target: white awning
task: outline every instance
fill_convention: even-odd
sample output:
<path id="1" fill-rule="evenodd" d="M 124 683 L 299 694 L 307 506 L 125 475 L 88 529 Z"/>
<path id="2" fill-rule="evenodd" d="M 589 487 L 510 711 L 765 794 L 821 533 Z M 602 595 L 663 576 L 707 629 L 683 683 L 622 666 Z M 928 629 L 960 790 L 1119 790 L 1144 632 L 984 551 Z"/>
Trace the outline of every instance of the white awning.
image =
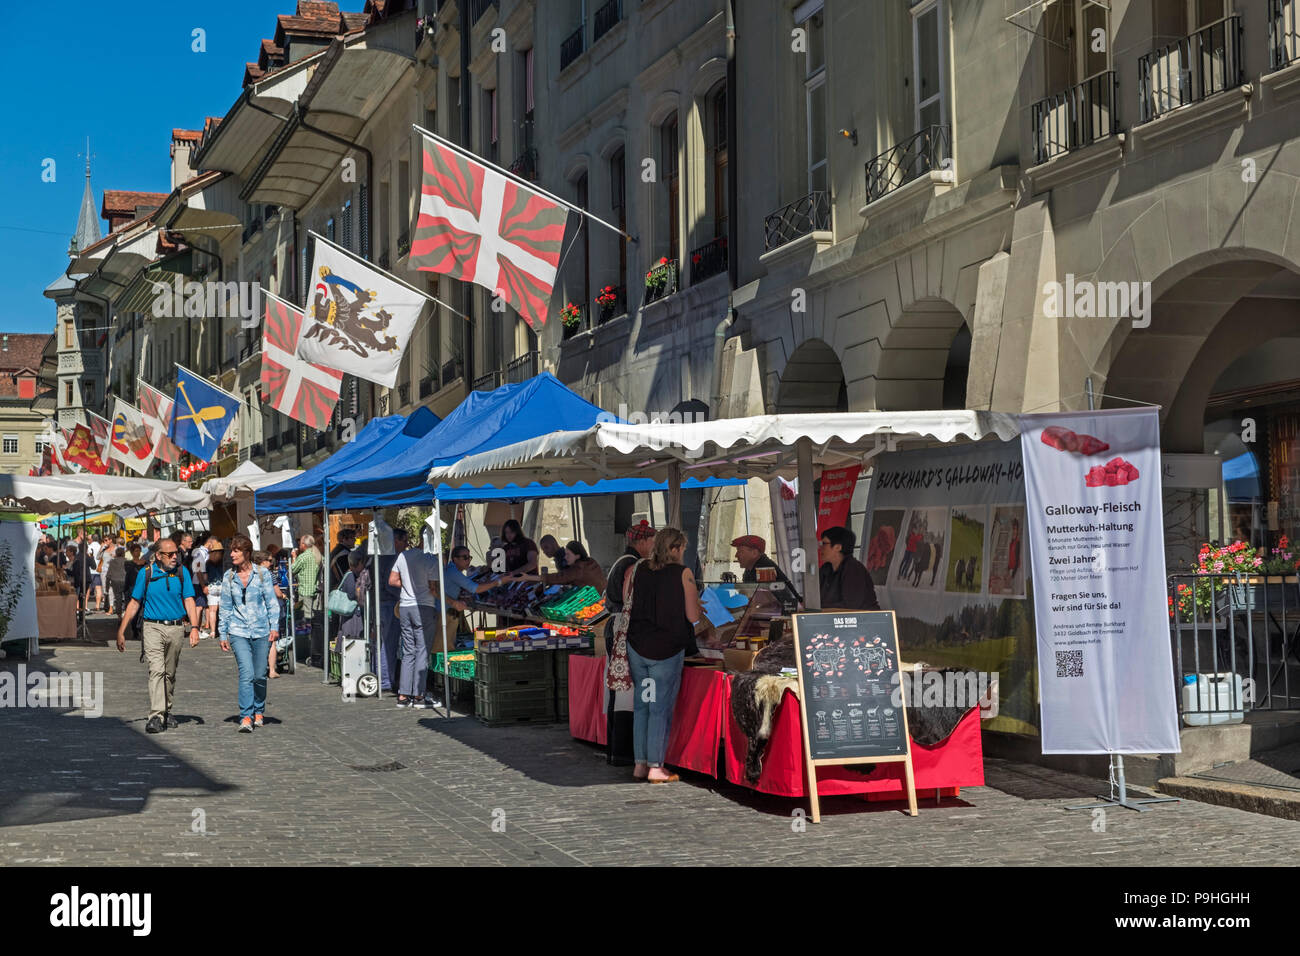
<path id="1" fill-rule="evenodd" d="M 258 489 L 301 475 L 301 470 L 283 470 L 272 472 L 267 472 L 252 461 L 246 461 L 238 466 L 230 475 L 210 479 L 201 486 L 201 490 L 215 500 L 231 500 L 242 495 L 251 495 Z"/>
<path id="2" fill-rule="evenodd" d="M 154 510 L 169 508 L 208 508 L 209 496 L 201 491 L 189 488 L 181 483 L 142 478 L 80 474 L 71 476 L 26 477 L 0 474 L 0 498 L 15 499 L 22 507 L 42 511 L 65 511 L 86 509 L 107 510 L 136 507 Z"/>
<path id="3" fill-rule="evenodd" d="M 1003 413 L 961 410 L 769 415 L 701 422 L 634 424 L 602 421 L 585 430 L 556 432 L 464 458 L 452 466 L 431 469 L 429 483 L 462 486 L 592 481 L 633 476 L 670 482 L 674 470 L 682 477 L 753 478 L 794 477 L 798 471 L 797 448 L 802 439 L 811 443 L 812 463 L 826 468 L 867 462 L 878 453 L 908 444 L 924 445 L 991 438 L 1008 441 L 1020 435 L 1017 417 Z"/>

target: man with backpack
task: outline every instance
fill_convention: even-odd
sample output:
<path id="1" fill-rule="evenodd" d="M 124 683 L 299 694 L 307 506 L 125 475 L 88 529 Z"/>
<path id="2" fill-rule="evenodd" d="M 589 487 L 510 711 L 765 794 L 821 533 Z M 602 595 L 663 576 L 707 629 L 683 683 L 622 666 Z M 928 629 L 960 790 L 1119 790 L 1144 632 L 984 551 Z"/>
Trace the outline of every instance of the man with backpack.
<path id="1" fill-rule="evenodd" d="M 191 647 L 199 645 L 198 613 L 194 599 L 194 587 L 188 570 L 180 565 L 178 544 L 170 539 L 162 539 L 158 544 L 155 563 L 141 570 L 137 575 L 130 600 L 117 631 L 117 647 L 120 653 L 125 650 L 125 634 L 133 618 L 143 609 L 143 649 L 149 665 L 150 714 L 145 728 L 147 733 L 155 734 L 177 725 L 171 713 L 176 672 L 184 636 L 188 632 Z"/>

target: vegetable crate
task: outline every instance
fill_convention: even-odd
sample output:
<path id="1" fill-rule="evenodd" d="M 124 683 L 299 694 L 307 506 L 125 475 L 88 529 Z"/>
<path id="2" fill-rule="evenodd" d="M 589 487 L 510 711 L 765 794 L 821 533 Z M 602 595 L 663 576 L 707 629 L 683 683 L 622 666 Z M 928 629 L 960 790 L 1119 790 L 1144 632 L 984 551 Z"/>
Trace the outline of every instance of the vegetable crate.
<path id="1" fill-rule="evenodd" d="M 552 684 L 554 680 L 553 663 L 554 651 L 539 650 L 507 653 L 490 653 L 478 652 L 474 675 L 477 681 L 495 687 L 504 687 L 525 684 Z"/>

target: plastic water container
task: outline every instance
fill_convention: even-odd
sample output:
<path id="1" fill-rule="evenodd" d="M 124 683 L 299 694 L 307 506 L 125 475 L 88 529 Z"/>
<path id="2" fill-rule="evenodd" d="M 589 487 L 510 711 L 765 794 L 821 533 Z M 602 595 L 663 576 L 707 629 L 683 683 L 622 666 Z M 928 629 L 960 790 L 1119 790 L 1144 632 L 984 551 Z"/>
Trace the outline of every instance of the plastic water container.
<path id="1" fill-rule="evenodd" d="M 1234 704 L 1243 706 L 1243 686 L 1241 674 L 1233 673 L 1184 674 L 1182 691 L 1183 719 L 1188 726 L 1200 726 L 1241 723 L 1244 719 L 1244 710 L 1231 710 Z"/>

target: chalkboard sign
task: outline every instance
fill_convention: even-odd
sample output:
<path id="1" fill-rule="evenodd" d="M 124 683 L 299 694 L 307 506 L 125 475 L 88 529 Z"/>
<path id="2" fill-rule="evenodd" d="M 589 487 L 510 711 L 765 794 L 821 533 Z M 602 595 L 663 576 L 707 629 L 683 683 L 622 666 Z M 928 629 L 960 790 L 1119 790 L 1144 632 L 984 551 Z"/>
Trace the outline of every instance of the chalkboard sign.
<path id="1" fill-rule="evenodd" d="M 817 765 L 905 762 L 905 780 L 912 816 L 916 810 L 906 713 L 900 684 L 898 643 L 893 611 L 842 611 L 838 612 L 797 614 L 793 620 L 805 750 L 814 823 L 819 821 L 815 771 Z"/>

